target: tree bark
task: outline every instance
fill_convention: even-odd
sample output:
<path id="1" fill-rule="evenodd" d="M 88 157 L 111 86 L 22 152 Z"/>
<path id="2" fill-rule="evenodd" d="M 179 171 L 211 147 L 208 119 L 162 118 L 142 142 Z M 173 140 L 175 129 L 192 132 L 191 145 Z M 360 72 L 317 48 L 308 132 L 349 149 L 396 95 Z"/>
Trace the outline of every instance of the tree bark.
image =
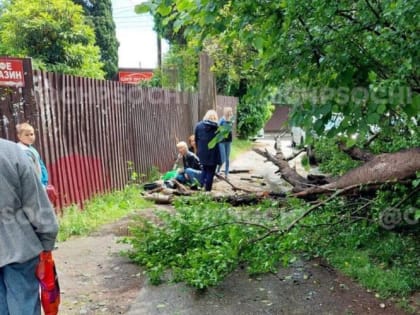
<path id="1" fill-rule="evenodd" d="M 304 190 L 302 189 L 306 188 L 311 185 L 307 179 L 298 174 L 295 170 L 291 168 L 288 162 L 280 151 L 278 151 L 275 157 L 266 150 L 264 151 L 254 147 L 253 151 L 265 157 L 267 160 L 271 162 L 279 168 L 279 172 L 284 180 L 290 184 L 297 189 Z"/>
<path id="2" fill-rule="evenodd" d="M 416 172 L 420 170 L 420 148 L 414 148 L 394 153 L 387 153 L 378 155 L 364 164 L 346 173 L 335 181 L 328 184 L 303 190 L 299 188 L 294 189 L 296 197 L 301 197 L 334 191 L 338 189 L 344 189 L 348 187 L 353 187 L 357 188 L 358 185 L 365 185 L 380 184 L 390 182 L 397 182 L 415 176 Z"/>
<path id="3" fill-rule="evenodd" d="M 347 154 L 354 160 L 364 161 L 366 162 L 372 160 L 375 156 L 375 155 L 369 152 L 353 146 L 349 148 L 345 147 L 344 143 L 339 143 L 339 146 L 340 150 L 341 150 Z"/>
<path id="4" fill-rule="evenodd" d="M 211 69 L 213 65 L 213 61 L 207 53 L 201 51 L 200 56 L 199 83 L 199 111 L 198 109 L 199 121 L 203 118 L 206 112 L 211 109 L 216 109 L 216 82 L 215 77 Z"/>
<path id="5" fill-rule="evenodd" d="M 328 183 L 321 185 L 317 185 L 317 177 L 311 180 L 303 177 L 291 168 L 280 151 L 275 157 L 266 150 L 254 149 L 255 152 L 265 157 L 271 162 L 279 167 L 279 172 L 284 180 L 293 186 L 294 196 L 303 198 L 314 195 L 333 192 L 339 189 L 346 189 L 349 187 L 357 188 L 361 185 L 377 186 L 389 182 L 398 182 L 415 176 L 416 172 L 420 170 L 420 148 L 414 148 L 393 153 L 386 153 L 375 156 L 371 155 L 362 154 L 368 161 L 364 164 L 346 173 L 337 179 L 328 178 L 322 179 Z"/>

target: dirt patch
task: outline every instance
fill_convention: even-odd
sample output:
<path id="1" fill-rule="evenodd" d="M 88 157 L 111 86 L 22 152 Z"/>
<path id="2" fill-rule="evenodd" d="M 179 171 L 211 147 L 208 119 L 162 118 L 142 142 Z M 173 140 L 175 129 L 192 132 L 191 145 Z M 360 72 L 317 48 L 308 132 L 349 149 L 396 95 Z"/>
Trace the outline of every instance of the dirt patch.
<path id="1" fill-rule="evenodd" d="M 138 267 L 134 265 L 126 258 L 120 256 L 119 252 L 127 247 L 122 244 L 118 244 L 116 236 L 112 234 L 75 239 L 59 244 L 58 250 L 54 253 L 57 265 L 62 293 L 62 300 L 59 314 L 125 314 L 143 283 L 143 278 Z"/>
<path id="2" fill-rule="evenodd" d="M 130 226 L 137 215 L 151 219 L 157 218 L 154 213 L 157 209 L 171 211 L 170 207 L 159 206 L 153 209 L 145 209 L 111 224 L 105 225 L 99 230 L 86 237 L 74 238 L 58 244 L 58 248 L 54 253 L 59 275 L 62 298 L 60 309 L 60 314 L 68 315 L 75 314 L 126 314 L 144 283 L 145 278 L 140 268 L 134 264 L 126 257 L 122 256 L 120 252 L 130 249 L 128 245 L 119 242 L 123 237 L 128 235 Z"/>
<path id="3" fill-rule="evenodd" d="M 280 268 L 277 274 L 269 274 L 255 278 L 250 278 L 242 267 L 235 271 L 219 286 L 200 293 L 182 284 L 168 284 L 157 286 L 150 285 L 139 267 L 131 263 L 129 259 L 120 255 L 120 251 L 127 249 L 127 245 L 117 242 L 121 237 L 127 235 L 129 225 L 135 215 L 142 215 L 153 219 L 155 209 L 148 209 L 104 227 L 89 237 L 77 238 L 58 244 L 58 249 L 54 253 L 57 264 L 62 292 L 62 301 L 60 314 L 126 314 L 135 315 L 174 314 L 192 315 L 203 314 L 253 314 L 382 314 L 406 314 L 387 301 L 379 300 L 375 296 L 320 261 L 298 261 L 288 268 Z M 277 169 L 269 163 L 264 163 L 264 158 L 253 152 L 248 152 L 232 163 L 232 169 L 249 169 L 250 173 L 230 174 L 229 179 L 236 185 L 257 190 L 270 190 L 271 186 L 287 190 L 287 185 L 279 183 L 279 176 L 273 173 Z M 215 194 L 231 193 L 230 186 L 221 180 L 214 185 Z M 159 206 L 162 210 L 173 211 L 170 206 Z M 256 144 L 267 147 L 266 142 Z"/>

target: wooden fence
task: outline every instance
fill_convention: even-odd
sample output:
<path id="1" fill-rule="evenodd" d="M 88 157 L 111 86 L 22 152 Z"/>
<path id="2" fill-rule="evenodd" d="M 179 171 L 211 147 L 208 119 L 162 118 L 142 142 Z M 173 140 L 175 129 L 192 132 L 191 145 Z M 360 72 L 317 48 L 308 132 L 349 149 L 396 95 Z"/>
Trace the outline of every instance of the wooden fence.
<path id="1" fill-rule="evenodd" d="M 5 105 L 7 100 L 0 101 L 0 115 L 9 121 L 8 125 L 3 124 L 0 133 L 1 137 L 15 140 L 14 130 L 16 123 L 28 121 L 35 126 L 37 138 L 36 145 L 46 163 L 50 178 L 50 183 L 55 186 L 59 194 L 57 204 L 58 208 L 75 203 L 83 207 L 83 202 L 96 194 L 123 188 L 129 181 L 132 173 L 147 174 L 154 166 L 163 172 L 171 168 L 176 157 L 176 142 L 187 138 L 193 131 L 195 123 L 202 117 L 198 117 L 199 107 L 197 94 L 176 92 L 155 88 L 144 88 L 112 81 L 98 80 L 38 71 L 33 71 L 33 87 L 29 96 L 25 89 L 17 89 L 12 93 L 14 101 L 21 100 L 18 106 Z M 237 99 L 232 97 L 217 96 L 217 109 L 220 114 L 225 106 L 236 107 Z"/>

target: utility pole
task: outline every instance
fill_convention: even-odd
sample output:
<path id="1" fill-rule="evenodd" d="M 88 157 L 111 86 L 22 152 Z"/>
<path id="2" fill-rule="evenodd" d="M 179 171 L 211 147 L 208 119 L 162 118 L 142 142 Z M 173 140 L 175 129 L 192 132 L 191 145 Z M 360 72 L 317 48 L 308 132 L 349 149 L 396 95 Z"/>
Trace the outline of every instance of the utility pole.
<path id="1" fill-rule="evenodd" d="M 212 71 L 210 70 L 214 62 L 207 53 L 201 51 L 200 56 L 199 81 L 199 97 L 198 120 L 201 120 L 207 111 L 211 109 L 216 109 L 216 86 L 215 77 Z"/>
<path id="2" fill-rule="evenodd" d="M 158 66 L 159 70 L 162 70 L 162 51 L 161 38 L 159 34 L 157 34 L 157 56 Z"/>

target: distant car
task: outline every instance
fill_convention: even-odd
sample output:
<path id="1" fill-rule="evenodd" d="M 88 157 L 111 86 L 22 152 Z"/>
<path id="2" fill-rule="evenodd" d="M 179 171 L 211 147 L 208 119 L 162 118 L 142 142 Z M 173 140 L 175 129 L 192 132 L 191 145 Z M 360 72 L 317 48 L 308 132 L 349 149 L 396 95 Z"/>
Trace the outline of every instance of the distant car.
<path id="1" fill-rule="evenodd" d="M 248 138 L 251 140 L 254 141 L 258 139 L 263 139 L 264 137 L 264 130 L 263 128 L 261 129 L 254 135 Z"/>

